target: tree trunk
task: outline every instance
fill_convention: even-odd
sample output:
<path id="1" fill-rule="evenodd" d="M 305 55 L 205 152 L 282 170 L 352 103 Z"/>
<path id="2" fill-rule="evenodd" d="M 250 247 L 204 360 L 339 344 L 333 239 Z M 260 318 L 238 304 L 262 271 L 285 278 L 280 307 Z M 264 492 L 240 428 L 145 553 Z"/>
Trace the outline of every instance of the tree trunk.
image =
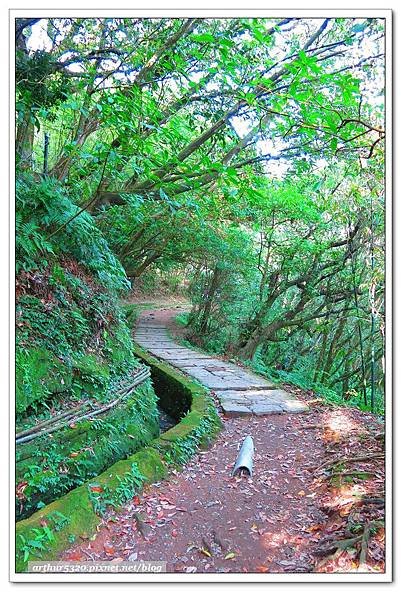
<path id="1" fill-rule="evenodd" d="M 344 315 L 340 320 L 330 344 L 330 345 L 326 359 L 326 361 L 320 376 L 320 381 L 323 383 L 330 372 L 331 372 L 335 358 L 338 352 L 338 342 L 339 342 L 344 330 L 347 318 Z"/>
<path id="2" fill-rule="evenodd" d="M 126 272 L 128 277 L 131 278 L 137 278 L 141 276 L 147 268 L 162 256 L 162 252 L 156 251 L 148 256 L 137 268 L 132 271 Z"/>
<path id="3" fill-rule="evenodd" d="M 32 170 L 33 166 L 33 159 L 34 125 L 31 119 L 31 114 L 29 110 L 24 117 L 23 121 L 19 125 L 17 130 L 15 151 L 17 160 L 19 160 L 18 164 L 20 169 L 27 170 Z"/>
<path id="4" fill-rule="evenodd" d="M 244 345 L 240 346 L 237 350 L 238 357 L 244 360 L 252 360 L 256 352 L 262 341 L 259 332 L 255 331 L 252 335 L 246 342 Z"/>
<path id="5" fill-rule="evenodd" d="M 204 305 L 200 321 L 199 334 L 204 336 L 208 330 L 210 316 L 213 303 L 214 297 L 218 288 L 220 274 L 221 270 L 216 266 L 214 270 L 210 286 L 207 292 L 207 296 Z"/>
<path id="6" fill-rule="evenodd" d="M 99 125 L 98 121 L 94 118 L 89 117 L 85 117 L 81 114 L 79 123 L 73 141 L 75 145 L 73 151 L 63 152 L 59 157 L 56 163 L 51 170 L 50 174 L 61 181 L 67 178 L 71 166 L 73 161 L 77 156 L 77 152 L 83 145 L 90 134 L 96 131 Z"/>
<path id="7" fill-rule="evenodd" d="M 319 351 L 319 356 L 317 361 L 314 374 L 313 381 L 316 382 L 319 380 L 321 373 L 321 367 L 326 351 L 327 340 L 328 336 L 328 332 L 326 330 L 323 334 L 323 335 L 320 352 Z"/>

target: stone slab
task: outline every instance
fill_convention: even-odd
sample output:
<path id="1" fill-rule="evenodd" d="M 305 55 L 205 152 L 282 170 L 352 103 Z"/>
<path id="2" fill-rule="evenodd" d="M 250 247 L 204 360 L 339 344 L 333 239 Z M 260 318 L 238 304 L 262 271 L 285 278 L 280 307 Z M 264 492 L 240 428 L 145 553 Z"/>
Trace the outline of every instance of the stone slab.
<path id="1" fill-rule="evenodd" d="M 146 348 L 150 348 L 154 350 L 175 350 L 176 346 L 170 342 L 165 341 L 161 341 L 159 342 L 145 342 L 140 345 L 146 346 Z M 141 338 L 135 338 L 137 340 Z"/>
<path id="2" fill-rule="evenodd" d="M 222 403 L 222 408 L 225 415 L 231 417 L 252 416 L 252 411 L 248 407 L 239 405 L 234 403 L 224 402 L 226 403 Z"/>
<path id="3" fill-rule="evenodd" d="M 170 364 L 179 368 L 190 367 L 197 367 L 202 366 L 207 367 L 208 363 L 213 362 L 213 357 L 208 357 L 204 356 L 201 358 L 173 358 L 169 359 Z"/>
<path id="4" fill-rule="evenodd" d="M 243 371 L 243 376 L 239 371 L 223 373 L 219 371 L 219 372 L 215 374 L 211 372 L 202 366 L 203 367 L 181 367 L 182 370 L 198 380 L 207 387 L 214 390 L 246 390 L 254 388 L 263 389 L 272 389 L 273 385 L 271 382 L 260 378 L 254 379 L 247 373 Z"/>
<path id="5" fill-rule="evenodd" d="M 256 404 L 257 403 L 268 403 L 280 405 L 283 405 L 287 403 L 291 400 L 292 396 L 283 390 L 275 389 L 254 390 L 250 389 L 242 391 L 238 390 L 229 389 L 227 390 L 218 391 L 217 395 L 223 399 L 235 402 L 248 402 Z"/>
<path id="6" fill-rule="evenodd" d="M 168 342 L 168 340 L 156 342 L 149 342 L 140 338 L 134 338 L 135 341 L 144 347 L 162 351 L 167 350 L 176 350 L 175 346 Z M 167 346 L 163 345 L 168 345 L 168 348 Z"/>
<path id="7" fill-rule="evenodd" d="M 291 401 L 284 406 L 283 411 L 284 412 L 293 413 L 297 413 L 304 412 L 308 410 L 309 410 L 307 405 L 306 405 L 300 401 Z"/>
<path id="8" fill-rule="evenodd" d="M 141 345 L 153 355 L 178 368 L 215 392 L 225 414 L 232 417 L 258 415 L 259 416 L 280 413 L 300 412 L 307 410 L 307 406 L 289 393 L 276 387 L 274 383 L 250 372 L 233 363 L 216 358 L 184 347 L 171 340 L 165 327 L 157 321 L 156 317 L 148 319 L 139 319 L 138 327 L 134 335 L 135 341 Z"/>
<path id="9" fill-rule="evenodd" d="M 166 329 L 161 327 L 151 327 L 142 325 L 139 327 L 137 327 L 136 332 L 145 332 L 150 335 L 151 334 L 155 335 L 161 333 L 159 334 L 163 334 L 167 335 L 167 333 L 168 333 Z"/>
<path id="10" fill-rule="evenodd" d="M 156 322 L 146 322 L 140 321 L 137 325 L 136 329 L 139 330 L 143 329 L 150 330 L 157 330 L 166 332 L 167 331 L 165 327 L 161 324 Z"/>
<path id="11" fill-rule="evenodd" d="M 150 339 L 146 337 L 139 336 L 135 336 L 134 339 L 139 341 L 143 344 L 148 346 L 152 345 L 156 345 L 162 343 L 169 343 L 174 348 L 176 347 L 172 341 L 168 338 Z"/>
<path id="12" fill-rule="evenodd" d="M 227 403 L 230 407 L 233 403 L 238 406 L 245 406 L 255 415 L 262 415 L 280 413 L 294 413 L 306 411 L 306 406 L 301 402 L 295 399 L 291 394 L 279 389 L 274 390 L 251 390 L 245 391 L 229 390 L 217 391 L 216 394 L 224 410 Z"/>
<path id="13" fill-rule="evenodd" d="M 155 355 L 166 360 L 170 361 L 171 358 L 178 357 L 185 357 L 191 359 L 191 360 L 199 358 L 203 358 L 203 355 L 199 354 L 194 351 L 192 355 L 188 355 L 190 351 L 183 349 L 178 350 L 168 349 L 149 349 L 150 352 Z"/>
<path id="14" fill-rule="evenodd" d="M 177 346 L 170 340 L 166 337 L 167 338 L 162 338 L 151 340 L 149 338 L 141 336 L 135 336 L 134 339 L 137 340 L 141 341 L 141 343 L 147 346 L 153 346 L 161 344 L 170 344 L 173 348 L 177 348 Z"/>
<path id="15" fill-rule="evenodd" d="M 159 337 L 161 336 L 165 337 L 169 336 L 165 329 L 147 328 L 139 328 L 135 331 L 135 335 L 145 335 L 149 337 Z"/>
<path id="16" fill-rule="evenodd" d="M 176 345 L 177 345 L 171 338 L 166 335 L 159 334 L 157 335 L 152 334 L 150 335 L 146 333 L 136 333 L 133 338 L 140 338 L 150 343 L 155 343 L 161 341 L 168 341 Z"/>

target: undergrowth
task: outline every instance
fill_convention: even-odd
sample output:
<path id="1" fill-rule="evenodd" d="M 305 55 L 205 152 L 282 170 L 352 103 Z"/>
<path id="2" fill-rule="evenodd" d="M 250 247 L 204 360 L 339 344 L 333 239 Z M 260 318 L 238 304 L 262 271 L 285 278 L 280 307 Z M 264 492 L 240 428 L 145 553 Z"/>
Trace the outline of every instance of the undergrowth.
<path id="1" fill-rule="evenodd" d="M 49 178 L 37 181 L 31 176 L 22 175 L 17 178 L 16 191 L 17 214 L 16 281 L 16 401 L 17 431 L 23 431 L 57 414 L 84 402 L 93 406 L 114 400 L 118 386 L 129 383 L 131 374 L 139 368 L 141 362 L 134 355 L 130 328 L 120 303 L 120 294 L 130 287 L 123 268 L 109 248 L 93 217 L 85 211 L 78 215 L 79 207 L 65 192 L 58 182 Z M 127 400 L 99 418 L 83 421 L 17 446 L 16 467 L 16 512 L 18 518 L 24 518 L 39 508 L 100 473 L 115 462 L 132 454 L 150 442 L 159 432 L 157 401 L 152 385 L 149 381 L 140 386 Z"/>
<path id="2" fill-rule="evenodd" d="M 302 390 L 311 391 L 329 403 L 340 406 L 355 407 L 363 411 L 370 411 L 369 407 L 364 404 L 362 393 L 358 393 L 354 390 L 348 390 L 346 397 L 329 387 L 320 382 L 314 381 L 314 373 L 312 369 L 309 370 L 307 360 L 300 360 L 297 369 L 289 371 L 272 366 L 266 363 L 260 348 L 255 354 L 253 360 L 244 361 L 245 365 L 256 373 L 266 377 L 276 383 L 281 384 L 291 384 Z M 201 346 L 204 351 L 212 353 L 218 351 L 213 351 L 214 346 L 209 339 L 205 346 L 201 345 L 202 340 L 199 340 L 199 346 L 184 338 L 180 338 L 180 343 L 184 346 L 196 350 Z M 178 324 L 184 327 L 188 327 L 190 317 L 190 313 L 181 313 L 174 318 Z M 384 405 L 383 398 L 378 398 L 374 410 L 376 414 L 384 414 Z M 217 347 L 221 349 L 218 343 Z"/>
<path id="3" fill-rule="evenodd" d="M 90 499 L 92 503 L 94 510 L 98 515 L 103 516 L 109 508 L 114 508 L 130 501 L 137 491 L 141 489 L 146 479 L 134 462 L 131 466 L 131 472 L 122 477 L 117 475 L 118 485 L 113 489 L 106 487 L 100 487 L 95 484 L 88 487 Z"/>
<path id="4" fill-rule="evenodd" d="M 175 440 L 171 442 L 167 448 L 163 444 L 155 445 L 163 455 L 166 462 L 171 465 L 183 466 L 194 456 L 201 447 L 205 446 L 220 428 L 220 421 L 217 415 L 215 407 L 211 404 L 196 427 L 192 428 L 191 433 L 183 437 L 179 437 Z"/>
<path id="5" fill-rule="evenodd" d="M 105 415 L 105 417 L 78 422 L 73 428 L 67 428 L 18 446 L 16 454 L 16 471 L 17 487 L 16 510 L 18 519 L 24 518 L 47 503 L 56 499 L 72 489 L 82 484 L 88 479 L 98 475 L 115 462 L 129 456 L 148 444 L 159 435 L 159 417 L 156 398 L 151 383 L 147 381 L 136 389 L 128 399 Z"/>
<path id="6" fill-rule="evenodd" d="M 323 399 L 328 403 L 339 406 L 354 407 L 364 411 L 370 411 L 369 407 L 365 406 L 361 394 L 350 390 L 345 398 L 340 394 L 319 382 L 313 381 L 313 375 L 305 369 L 301 369 L 288 372 L 282 369 L 274 368 L 265 364 L 261 356 L 260 352 L 257 352 L 253 360 L 244 363 L 255 372 L 266 377 L 276 383 L 283 384 L 291 384 L 305 391 L 311 391 Z M 383 400 L 377 403 L 374 412 L 377 414 L 383 414 L 384 410 Z"/>

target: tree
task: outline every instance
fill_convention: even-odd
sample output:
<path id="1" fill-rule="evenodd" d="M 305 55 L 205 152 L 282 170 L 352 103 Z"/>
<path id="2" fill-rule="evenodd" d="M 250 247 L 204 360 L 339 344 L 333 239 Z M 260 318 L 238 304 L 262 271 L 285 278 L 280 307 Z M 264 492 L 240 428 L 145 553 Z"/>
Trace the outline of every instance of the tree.
<path id="1" fill-rule="evenodd" d="M 37 223 L 42 237 L 50 245 L 88 217 L 133 282 L 151 270 L 186 269 L 194 304 L 190 317 L 193 339 L 220 349 L 236 351 L 244 360 L 262 356 L 265 365 L 285 364 L 296 370 L 308 358 L 312 381 L 347 390 L 356 388 L 366 401 L 382 383 L 383 297 L 383 250 L 382 187 L 384 126 L 380 98 L 383 69 L 383 23 L 381 19 L 201 19 L 18 19 L 16 27 L 17 65 L 17 167 L 34 172 L 38 184 L 43 176 L 67 195 L 76 209 L 55 220 Z M 36 51 L 32 26 L 46 30 L 47 48 Z"/>

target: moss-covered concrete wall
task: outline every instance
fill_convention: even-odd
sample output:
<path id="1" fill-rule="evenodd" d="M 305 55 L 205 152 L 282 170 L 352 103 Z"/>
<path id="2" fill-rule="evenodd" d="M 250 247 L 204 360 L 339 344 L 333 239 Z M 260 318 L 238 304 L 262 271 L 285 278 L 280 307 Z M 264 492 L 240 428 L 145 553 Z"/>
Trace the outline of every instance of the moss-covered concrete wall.
<path id="1" fill-rule="evenodd" d="M 167 404 L 170 400 L 176 404 L 177 415 L 182 415 L 187 408 L 187 413 L 178 424 L 151 442 L 151 445 L 143 449 L 124 460 L 120 460 L 101 474 L 63 496 L 16 525 L 16 572 L 26 572 L 28 560 L 53 560 L 78 537 L 92 536 L 100 522 L 103 510 L 125 503 L 147 483 L 151 483 L 164 478 L 168 475 L 169 468 L 184 464 L 200 446 L 206 446 L 213 440 L 222 426 L 212 400 L 207 390 L 170 366 L 160 362 L 137 346 L 134 353 L 151 367 L 156 386 L 163 386 L 163 402 L 169 412 L 173 412 Z"/>
<path id="2" fill-rule="evenodd" d="M 134 353 L 146 364 L 150 366 L 153 386 L 161 407 L 177 421 L 191 409 L 192 393 L 190 379 L 182 376 L 182 373 L 178 371 L 166 363 L 162 363 L 141 349 L 138 345 L 134 344 Z"/>

